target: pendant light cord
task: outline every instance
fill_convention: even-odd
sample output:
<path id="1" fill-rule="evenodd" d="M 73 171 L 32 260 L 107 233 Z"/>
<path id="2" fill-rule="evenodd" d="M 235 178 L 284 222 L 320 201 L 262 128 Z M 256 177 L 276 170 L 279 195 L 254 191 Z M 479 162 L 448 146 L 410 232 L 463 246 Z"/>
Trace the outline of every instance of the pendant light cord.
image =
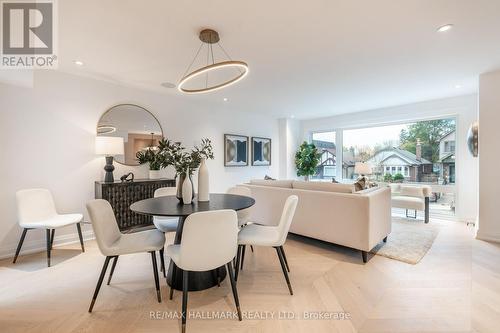
<path id="1" fill-rule="evenodd" d="M 185 77 L 187 73 L 188 73 L 192 66 L 199 54 L 202 48 L 204 43 L 202 41 L 195 56 L 189 66 L 185 72 L 182 77 Z"/>
<path id="2" fill-rule="evenodd" d="M 219 41 L 218 43 L 217 41 L 217 44 L 223 52 L 227 58 L 231 61 L 232 61 L 232 59 L 222 46 Z M 236 69 L 241 75 L 242 73 L 241 69 L 237 68 Z"/>

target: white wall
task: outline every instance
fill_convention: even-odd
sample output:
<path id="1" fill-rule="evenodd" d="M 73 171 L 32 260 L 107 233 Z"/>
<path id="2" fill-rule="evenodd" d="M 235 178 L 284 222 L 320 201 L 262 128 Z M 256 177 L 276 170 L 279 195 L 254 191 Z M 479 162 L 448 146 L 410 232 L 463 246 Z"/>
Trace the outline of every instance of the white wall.
<path id="1" fill-rule="evenodd" d="M 301 126 L 300 121 L 288 118 L 279 119 L 280 148 L 279 155 L 280 159 L 279 166 L 279 179 L 294 179 L 298 178 L 296 174 L 295 159 L 295 154 L 299 145 L 300 145 L 302 137 L 301 132 Z"/>
<path id="2" fill-rule="evenodd" d="M 200 142 L 200 138 L 207 137 L 213 140 L 216 159 L 207 162 L 210 173 L 211 191 L 222 192 L 232 185 L 254 178 L 263 178 L 265 174 L 278 178 L 279 148 L 278 121 L 269 117 L 237 112 L 228 103 L 215 107 L 206 106 L 196 101 L 196 96 L 186 96 L 162 95 L 125 87 L 110 83 L 52 71 L 36 71 L 34 81 L 34 88 L 0 84 L 0 136 L 2 188 L 0 192 L 0 257 L 11 255 L 15 249 L 21 232 L 16 220 L 15 193 L 19 189 L 35 187 L 49 188 L 53 193 L 58 209 L 62 212 L 85 212 L 85 203 L 94 197 L 94 181 L 103 178 L 104 159 L 94 155 L 95 127 L 102 113 L 111 106 L 120 103 L 135 103 L 148 109 L 159 119 L 166 137 L 183 142 L 187 147 Z M 256 166 L 225 168 L 223 164 L 223 133 L 241 134 L 251 136 L 270 137 L 272 141 L 272 167 Z M 43 249 L 45 233 L 39 231 L 29 231 L 23 250 Z M 147 167 L 127 167 L 116 165 L 115 179 L 130 170 L 134 172 L 137 178 L 144 178 L 147 174 Z M 76 240 L 75 227 L 69 228 L 56 232 L 56 242 Z M 89 226 L 86 226 L 87 236 L 91 235 Z"/>
<path id="3" fill-rule="evenodd" d="M 457 125 L 456 157 L 458 161 L 456 166 L 457 188 L 457 195 L 456 199 L 457 205 L 456 217 L 463 221 L 476 221 L 478 212 L 478 161 L 469 154 L 466 144 L 466 137 L 468 128 L 473 121 L 477 119 L 477 95 L 469 95 L 411 104 L 388 108 L 378 109 L 323 118 L 301 121 L 303 138 L 308 139 L 311 132 L 341 129 L 356 128 L 386 124 L 406 122 L 418 120 L 445 117 L 457 117 Z M 336 142 L 341 146 L 341 142 Z"/>
<path id="4" fill-rule="evenodd" d="M 480 181 L 479 186 L 480 190 L 479 199 L 479 227 L 477 233 L 478 238 L 485 240 L 500 242 L 500 233 L 499 200 L 498 177 L 499 173 L 497 169 L 500 164 L 500 149 L 497 147 L 500 140 L 500 71 L 481 74 L 479 81 L 479 163 Z"/>

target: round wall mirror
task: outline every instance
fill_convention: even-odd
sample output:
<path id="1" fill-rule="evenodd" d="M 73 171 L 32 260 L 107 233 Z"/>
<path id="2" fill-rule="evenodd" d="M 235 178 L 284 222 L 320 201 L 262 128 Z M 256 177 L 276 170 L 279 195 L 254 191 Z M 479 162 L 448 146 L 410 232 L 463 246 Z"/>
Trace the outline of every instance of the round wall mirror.
<path id="1" fill-rule="evenodd" d="M 124 141 L 124 155 L 115 155 L 115 161 L 119 163 L 131 166 L 137 166 L 139 164 L 136 158 L 136 153 L 149 147 L 156 146 L 161 138 L 163 138 L 163 132 L 160 124 L 153 114 L 144 108 L 137 105 L 129 104 L 122 104 L 111 107 L 101 117 L 97 126 L 97 136 L 123 137 Z"/>

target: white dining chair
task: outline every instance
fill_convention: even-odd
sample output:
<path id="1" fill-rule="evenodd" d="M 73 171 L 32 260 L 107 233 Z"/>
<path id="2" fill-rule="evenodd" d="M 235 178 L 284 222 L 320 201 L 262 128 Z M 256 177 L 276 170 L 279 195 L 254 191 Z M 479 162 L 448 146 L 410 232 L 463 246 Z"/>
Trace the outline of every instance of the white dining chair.
<path id="1" fill-rule="evenodd" d="M 151 254 L 155 284 L 158 302 L 161 302 L 161 298 L 156 257 L 156 251 L 160 251 L 164 247 L 165 239 L 165 235 L 156 229 L 126 234 L 122 234 L 119 230 L 113 210 L 108 201 L 99 199 L 88 202 L 87 207 L 97 243 L 100 251 L 106 258 L 88 311 L 91 312 L 93 308 L 108 266 L 110 259 L 114 258 L 113 266 L 110 273 L 108 284 L 111 279 L 117 259 L 121 255 L 146 252 Z"/>
<path id="2" fill-rule="evenodd" d="M 253 223 L 248 225 L 239 232 L 238 239 L 238 249 L 236 263 L 235 281 L 237 280 L 239 272 L 239 266 L 243 251 L 244 245 L 271 246 L 275 248 L 291 295 L 293 295 L 292 287 L 289 279 L 288 272 L 290 271 L 283 247 L 287 237 L 295 212 L 298 202 L 298 197 L 295 195 L 291 195 L 287 199 L 284 205 L 283 211 L 278 225 L 274 226 L 266 226 Z"/>
<path id="3" fill-rule="evenodd" d="M 232 264 L 232 260 L 236 255 L 238 243 L 237 213 L 232 210 L 220 210 L 216 211 L 211 211 L 195 213 L 188 216 L 184 222 L 181 243 L 177 245 L 169 245 L 167 248 L 167 253 L 177 267 L 182 276 L 183 295 L 182 300 L 182 332 L 184 333 L 186 328 L 186 322 L 189 272 L 210 271 L 226 265 L 237 310 L 239 320 L 242 320 L 236 285 L 233 272 Z M 176 279 L 175 275 L 177 270 L 173 270 L 172 282 Z M 173 289 L 171 285 L 170 294 L 170 299 L 172 299 L 173 293 Z"/>
<path id="4" fill-rule="evenodd" d="M 175 232 L 177 231 L 178 223 L 178 217 L 173 217 L 153 216 L 153 223 L 157 229 L 164 233 Z M 176 187 L 163 187 L 155 190 L 154 195 L 155 198 L 159 197 L 166 196 L 176 195 L 176 191 L 177 191 Z M 164 253 L 163 247 L 160 251 L 161 265 L 161 271 L 163 272 L 163 276 L 166 277 L 166 273 L 163 253 Z"/>
<path id="5" fill-rule="evenodd" d="M 243 228 L 249 223 L 251 215 L 251 208 L 248 208 L 237 211 L 238 220 L 238 224 L 239 228 Z M 228 194 L 239 195 L 243 196 L 252 197 L 251 191 L 248 187 L 242 186 L 235 186 L 230 188 L 225 192 Z M 242 254 L 241 259 L 240 269 L 243 269 L 243 266 L 246 249 L 246 246 L 243 246 Z M 254 252 L 252 244 L 250 247 L 252 252 Z"/>
<path id="6" fill-rule="evenodd" d="M 51 252 L 54 240 L 55 233 L 55 229 L 69 225 L 76 224 L 82 250 L 82 252 L 85 252 L 80 222 L 84 219 L 82 214 L 58 214 L 54 202 L 51 192 L 46 189 L 27 189 L 16 192 L 18 219 L 18 223 L 23 229 L 21 237 L 17 247 L 13 262 L 15 264 L 22 247 L 27 231 L 33 229 L 46 229 L 47 264 L 49 268 L 51 264 Z"/>

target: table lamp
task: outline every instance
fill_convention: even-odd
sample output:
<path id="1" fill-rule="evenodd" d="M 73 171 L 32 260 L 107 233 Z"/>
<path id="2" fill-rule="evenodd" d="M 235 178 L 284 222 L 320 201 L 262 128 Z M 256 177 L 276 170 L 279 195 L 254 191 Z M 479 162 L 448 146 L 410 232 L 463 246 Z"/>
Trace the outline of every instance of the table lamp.
<path id="1" fill-rule="evenodd" d="M 106 172 L 104 182 L 114 182 L 113 171 L 114 171 L 113 160 L 114 155 L 124 155 L 124 139 L 121 137 L 97 136 L 95 143 L 95 150 L 96 154 L 105 156 L 106 162 L 104 169 Z"/>

